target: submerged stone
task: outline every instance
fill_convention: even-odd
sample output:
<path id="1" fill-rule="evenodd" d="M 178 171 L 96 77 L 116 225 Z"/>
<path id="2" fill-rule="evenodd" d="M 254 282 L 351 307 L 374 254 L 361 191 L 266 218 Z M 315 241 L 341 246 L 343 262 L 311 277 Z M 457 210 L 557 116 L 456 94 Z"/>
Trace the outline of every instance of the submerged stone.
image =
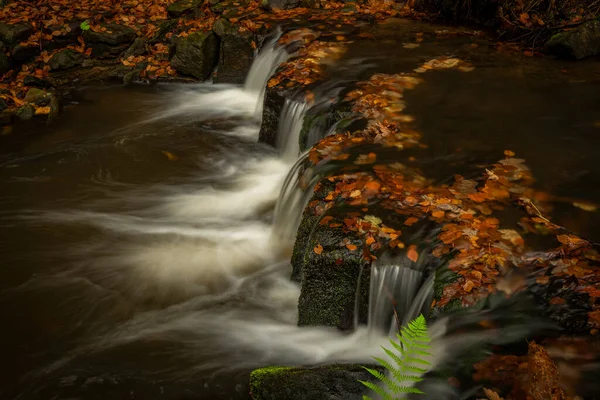
<path id="1" fill-rule="evenodd" d="M 596 19 L 585 23 L 573 30 L 560 33 L 552 36 L 546 45 L 546 52 L 556 55 L 557 57 L 571 59 L 580 59 L 600 54 L 600 19 Z"/>
<path id="2" fill-rule="evenodd" d="M 205 80 L 209 77 L 213 67 L 217 62 L 218 38 L 213 31 L 208 32 L 195 32 L 186 37 L 177 39 L 175 54 L 171 62 L 171 66 L 179 72 L 185 75 L 189 75 L 201 80 Z"/>
<path id="3" fill-rule="evenodd" d="M 35 108 L 30 104 L 25 104 L 25 105 L 18 109 L 15 115 L 20 119 L 24 121 L 29 120 L 33 118 L 35 114 Z"/>
<path id="4" fill-rule="evenodd" d="M 303 368 L 299 367 L 266 367 L 253 371 L 250 376 L 250 387 L 251 395 L 254 400 L 360 400 L 368 390 L 359 380 L 374 382 L 375 378 L 365 370 L 363 366 L 354 364 L 339 364 L 335 365 Z M 373 368 L 382 370 L 378 367 L 368 366 Z"/>
<path id="5" fill-rule="evenodd" d="M 235 26 L 225 19 L 219 19 L 215 24 L 213 29 L 220 38 L 220 47 L 216 82 L 223 83 L 243 83 L 250 69 L 254 56 L 254 50 L 252 46 L 253 36 L 251 33 L 241 33 Z"/>

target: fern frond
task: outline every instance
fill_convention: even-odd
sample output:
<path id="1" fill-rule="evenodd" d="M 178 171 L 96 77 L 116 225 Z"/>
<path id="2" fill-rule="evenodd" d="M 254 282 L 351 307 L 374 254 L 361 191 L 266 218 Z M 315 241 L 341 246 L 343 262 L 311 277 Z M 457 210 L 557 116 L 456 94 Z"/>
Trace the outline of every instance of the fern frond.
<path id="1" fill-rule="evenodd" d="M 381 386 L 371 382 L 359 381 L 376 393 L 385 400 L 397 399 L 399 394 L 424 394 L 422 391 L 412 386 L 406 386 L 406 384 L 414 384 L 423 380 L 422 376 L 428 371 L 427 367 L 432 364 L 420 357 L 428 357 L 432 354 L 428 353 L 430 339 L 424 317 L 421 315 L 412 321 L 396 335 L 397 341 L 390 339 L 391 344 L 396 352 L 382 346 L 382 348 L 389 357 L 397 366 L 386 360 L 375 357 L 373 358 L 388 371 L 386 375 L 376 370 L 364 368 L 380 382 Z M 368 396 L 364 396 L 362 400 L 371 400 Z"/>

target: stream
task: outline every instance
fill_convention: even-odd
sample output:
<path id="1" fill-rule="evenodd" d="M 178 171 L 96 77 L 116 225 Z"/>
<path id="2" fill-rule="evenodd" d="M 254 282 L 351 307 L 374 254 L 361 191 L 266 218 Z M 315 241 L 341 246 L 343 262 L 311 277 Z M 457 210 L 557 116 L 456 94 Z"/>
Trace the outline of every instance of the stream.
<path id="1" fill-rule="evenodd" d="M 0 269 L 1 365 L 0 399 L 248 399 L 248 372 L 264 365 L 303 365 L 337 361 L 368 362 L 387 339 L 384 333 L 374 338 L 363 325 L 350 335 L 330 328 L 296 327 L 299 287 L 290 280 L 290 244 L 277 238 L 273 215 L 283 183 L 299 155 L 297 136 L 307 107 L 301 103 L 281 118 L 279 150 L 258 142 L 263 89 L 275 68 L 286 58 L 282 50 L 267 46 L 256 60 L 245 85 L 177 84 L 84 87 L 72 94 L 74 102 L 55 125 L 27 124 L 15 126 L 12 135 L 0 137 L 0 249 L 3 261 Z M 466 73 L 451 70 L 428 72 L 425 83 L 405 94 L 407 109 L 428 146 L 426 153 L 432 160 L 458 154 L 462 163 L 497 160 L 507 148 L 526 160 L 537 180 L 536 186 L 561 198 L 552 213 L 554 221 L 585 237 L 600 241 L 600 216 L 572 205 L 575 201 L 600 204 L 600 166 L 597 157 L 600 140 L 600 78 L 595 60 L 575 64 L 501 54 L 482 39 L 459 37 L 442 40 L 426 40 L 419 48 L 381 58 L 423 26 L 417 25 L 395 30 L 388 40 L 376 45 L 356 41 L 331 74 L 345 74 L 349 66 L 362 63 L 370 67 L 355 71 L 355 79 L 368 77 L 375 71 L 409 71 L 430 58 L 458 53 L 472 62 L 476 70 Z M 431 173 L 441 177 L 453 175 L 452 163 L 434 164 Z"/>

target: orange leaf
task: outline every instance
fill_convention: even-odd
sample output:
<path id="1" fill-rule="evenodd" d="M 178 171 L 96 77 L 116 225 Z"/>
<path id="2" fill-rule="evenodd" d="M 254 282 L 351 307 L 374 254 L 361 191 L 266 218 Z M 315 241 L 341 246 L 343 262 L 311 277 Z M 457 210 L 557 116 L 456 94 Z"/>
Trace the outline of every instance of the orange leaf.
<path id="1" fill-rule="evenodd" d="M 408 226 L 412 226 L 414 223 L 418 222 L 418 218 L 414 217 L 411 217 L 406 220 L 405 219 L 404 225 Z"/>
<path id="2" fill-rule="evenodd" d="M 357 246 L 352 244 L 346 244 L 346 248 L 351 251 L 353 251 L 357 250 Z"/>
<path id="3" fill-rule="evenodd" d="M 473 289 L 474 285 L 473 281 L 469 280 L 463 285 L 463 290 L 467 291 L 465 292 L 469 292 Z"/>
<path id="4" fill-rule="evenodd" d="M 432 216 L 435 218 L 443 218 L 445 216 L 445 212 L 443 211 L 436 211 L 432 213 Z"/>
<path id="5" fill-rule="evenodd" d="M 320 255 L 322 253 L 323 249 L 323 247 L 319 244 L 318 244 L 314 247 L 313 251 L 317 254 Z"/>
<path id="6" fill-rule="evenodd" d="M 417 262 L 418 258 L 418 253 L 415 245 L 410 245 L 408 250 L 407 252 L 407 256 L 411 261 L 416 262 Z"/>

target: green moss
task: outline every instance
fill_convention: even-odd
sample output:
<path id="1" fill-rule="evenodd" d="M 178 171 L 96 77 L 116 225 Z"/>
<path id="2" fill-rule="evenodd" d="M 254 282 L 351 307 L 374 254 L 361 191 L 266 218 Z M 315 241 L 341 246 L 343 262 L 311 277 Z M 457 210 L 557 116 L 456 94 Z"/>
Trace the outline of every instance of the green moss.
<path id="1" fill-rule="evenodd" d="M 272 378 L 273 376 L 277 376 L 277 378 L 285 378 L 283 375 L 295 369 L 294 367 L 282 366 L 268 366 L 252 371 L 249 378 L 250 386 L 250 390 L 254 400 L 260 400 L 260 398 L 253 395 L 258 394 L 261 386 L 266 378 Z"/>
<path id="2" fill-rule="evenodd" d="M 436 271 L 436 273 L 434 285 L 434 289 L 435 299 L 439 301 L 443 296 L 443 291 L 445 287 L 457 281 L 460 275 L 448 269 L 446 265 Z"/>

